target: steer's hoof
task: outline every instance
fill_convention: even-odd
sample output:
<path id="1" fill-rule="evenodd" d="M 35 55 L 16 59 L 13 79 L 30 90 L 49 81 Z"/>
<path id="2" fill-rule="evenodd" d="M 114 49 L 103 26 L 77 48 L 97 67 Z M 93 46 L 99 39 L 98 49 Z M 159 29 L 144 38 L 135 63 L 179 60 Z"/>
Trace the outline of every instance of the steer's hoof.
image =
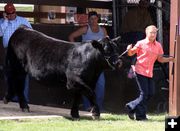
<path id="1" fill-rule="evenodd" d="M 100 117 L 100 113 L 98 108 L 97 107 L 93 107 L 95 108 L 92 108 L 91 113 L 92 111 L 92 117 L 94 120 L 98 120 Z"/>
<path id="2" fill-rule="evenodd" d="M 100 118 L 100 116 L 92 116 L 92 119 L 95 120 L 99 120 Z"/>
<path id="3" fill-rule="evenodd" d="M 73 120 L 78 120 L 80 118 L 78 110 L 72 109 L 71 112 L 71 116 Z"/>
<path id="4" fill-rule="evenodd" d="M 81 119 L 79 118 L 72 117 L 72 120 L 75 121 L 79 121 Z"/>
<path id="5" fill-rule="evenodd" d="M 22 112 L 30 112 L 29 108 L 22 108 Z"/>
<path id="6" fill-rule="evenodd" d="M 6 97 L 3 98 L 3 103 L 6 104 L 8 104 L 9 101 L 6 99 Z"/>
<path id="7" fill-rule="evenodd" d="M 73 115 L 71 114 L 72 119 L 75 120 L 79 120 L 80 118 L 80 116 L 78 115 Z"/>

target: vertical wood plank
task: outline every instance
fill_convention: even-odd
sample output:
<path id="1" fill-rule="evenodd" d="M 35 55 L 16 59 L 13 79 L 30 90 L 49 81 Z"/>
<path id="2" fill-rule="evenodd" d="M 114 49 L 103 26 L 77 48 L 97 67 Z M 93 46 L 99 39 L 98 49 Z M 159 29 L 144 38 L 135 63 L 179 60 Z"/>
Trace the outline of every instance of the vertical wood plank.
<path id="1" fill-rule="evenodd" d="M 180 56 L 180 50 L 178 53 L 178 51 L 180 47 L 180 37 L 178 31 L 179 27 L 178 29 L 179 24 L 178 26 L 180 15 L 180 1 L 178 0 L 171 0 L 170 23 L 170 55 L 174 56 L 174 54 L 176 58 L 176 62 L 174 64 L 174 73 L 172 73 L 172 69 L 173 65 L 170 61 L 169 68 L 169 77 L 170 81 L 169 90 L 169 115 L 171 116 L 175 116 L 180 115 L 180 77 L 179 79 L 180 72 L 180 68 L 178 68 Z"/>

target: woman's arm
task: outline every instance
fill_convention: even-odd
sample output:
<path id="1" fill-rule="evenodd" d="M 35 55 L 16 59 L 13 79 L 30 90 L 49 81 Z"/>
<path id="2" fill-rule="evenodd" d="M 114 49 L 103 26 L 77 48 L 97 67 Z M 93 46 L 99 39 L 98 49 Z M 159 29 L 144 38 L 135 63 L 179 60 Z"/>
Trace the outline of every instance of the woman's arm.
<path id="1" fill-rule="evenodd" d="M 137 49 L 137 47 L 136 46 L 132 47 L 132 44 L 131 44 L 127 46 L 128 54 L 128 56 L 132 56 L 136 53 Z"/>
<path id="2" fill-rule="evenodd" d="M 106 28 L 103 27 L 103 29 L 105 37 L 109 35 L 108 34 Z"/>
<path id="3" fill-rule="evenodd" d="M 74 42 L 76 40 L 74 39 L 86 33 L 87 31 L 87 26 L 83 27 L 82 27 L 77 30 L 74 32 L 70 34 L 68 38 L 70 42 Z"/>
<path id="4" fill-rule="evenodd" d="M 159 55 L 157 59 L 160 63 L 166 63 L 171 61 L 174 62 L 175 60 L 175 58 L 171 56 L 169 57 L 165 57 L 161 55 Z"/>

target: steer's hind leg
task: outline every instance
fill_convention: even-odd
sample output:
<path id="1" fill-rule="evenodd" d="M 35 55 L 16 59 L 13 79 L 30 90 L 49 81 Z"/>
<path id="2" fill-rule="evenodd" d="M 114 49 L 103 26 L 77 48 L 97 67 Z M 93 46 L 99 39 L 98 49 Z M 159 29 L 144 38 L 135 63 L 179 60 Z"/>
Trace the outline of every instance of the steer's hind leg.
<path id="1" fill-rule="evenodd" d="M 18 99 L 20 107 L 23 111 L 27 109 L 28 111 L 29 109 L 29 108 L 25 99 L 24 94 L 24 85 L 25 81 L 26 73 L 24 69 L 24 65 L 26 65 L 25 57 L 24 59 L 22 59 L 18 58 L 14 48 L 12 48 L 11 43 L 10 43 L 8 47 L 6 58 L 5 64 L 6 66 L 8 79 L 11 81 L 8 81 L 9 86 L 8 89 L 8 93 L 5 98 L 4 101 L 6 103 L 14 97 L 14 94 L 18 96 Z"/>
<path id="2" fill-rule="evenodd" d="M 26 111 L 24 112 L 28 111 L 29 113 L 29 106 L 28 105 L 24 94 L 25 86 L 26 73 L 21 73 L 23 74 L 18 75 L 17 80 L 15 86 L 16 84 L 16 89 L 19 102 L 20 108 L 23 110 L 21 111 Z"/>

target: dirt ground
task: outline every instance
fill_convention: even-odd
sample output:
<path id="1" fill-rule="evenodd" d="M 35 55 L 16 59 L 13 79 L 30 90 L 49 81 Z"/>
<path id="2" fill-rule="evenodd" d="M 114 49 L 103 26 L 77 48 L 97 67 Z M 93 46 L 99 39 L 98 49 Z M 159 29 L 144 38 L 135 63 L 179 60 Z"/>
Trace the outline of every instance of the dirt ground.
<path id="1" fill-rule="evenodd" d="M 36 118 L 44 118 L 49 117 L 47 118 L 56 117 L 70 117 L 70 110 L 68 109 L 59 108 L 44 106 L 39 105 L 35 105 L 29 104 L 30 108 L 30 112 L 22 112 L 20 108 L 19 107 L 18 103 L 11 102 L 7 104 L 4 104 L 3 101 L 0 101 L 0 120 L 11 119 L 19 119 Z M 91 113 L 83 111 L 81 111 L 79 112 L 80 116 L 84 116 L 91 117 Z"/>

